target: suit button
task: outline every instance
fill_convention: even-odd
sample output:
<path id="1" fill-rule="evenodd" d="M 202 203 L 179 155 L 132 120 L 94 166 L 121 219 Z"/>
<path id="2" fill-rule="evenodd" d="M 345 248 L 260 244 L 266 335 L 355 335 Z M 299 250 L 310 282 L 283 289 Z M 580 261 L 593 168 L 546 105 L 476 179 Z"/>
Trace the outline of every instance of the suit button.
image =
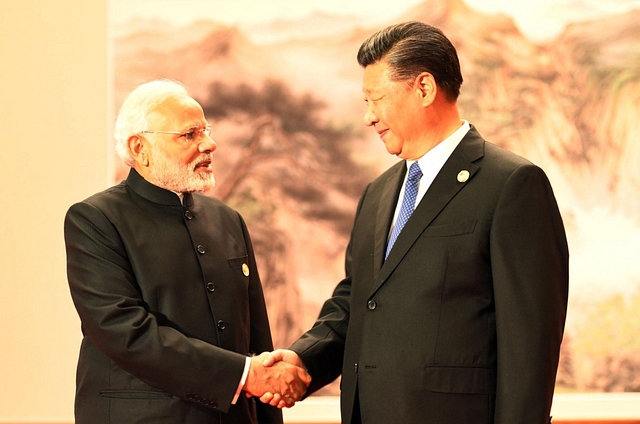
<path id="1" fill-rule="evenodd" d="M 206 252 L 205 248 L 201 245 L 199 245 L 197 246 L 197 250 L 200 254 L 204 254 Z"/>
<path id="2" fill-rule="evenodd" d="M 226 327 L 226 325 L 224 321 L 220 320 L 217 322 L 217 326 L 220 330 L 224 330 Z"/>
<path id="3" fill-rule="evenodd" d="M 186 212 L 185 210 L 184 216 L 187 218 L 185 219 L 191 220 L 193 217 L 193 215 L 191 211 L 187 210 Z"/>
<path id="4" fill-rule="evenodd" d="M 214 292 L 216 290 L 216 286 L 211 282 L 208 282 L 206 285 L 207 290 L 210 292 Z"/>
<path id="5" fill-rule="evenodd" d="M 368 300 L 367 306 L 369 310 L 375 310 L 377 308 L 377 304 L 374 300 L 370 300 L 369 302 Z"/>

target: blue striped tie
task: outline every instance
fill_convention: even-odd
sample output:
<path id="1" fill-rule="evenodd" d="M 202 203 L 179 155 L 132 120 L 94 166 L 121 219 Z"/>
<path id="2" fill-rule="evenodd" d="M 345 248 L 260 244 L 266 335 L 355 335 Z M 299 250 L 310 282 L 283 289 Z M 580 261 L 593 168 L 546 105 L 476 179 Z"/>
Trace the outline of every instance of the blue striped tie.
<path id="1" fill-rule="evenodd" d="M 408 177 L 405 186 L 405 192 L 401 208 L 387 245 L 385 260 L 388 256 L 401 231 L 411 215 L 413 213 L 418 190 L 418 184 L 420 179 L 423 175 L 419 166 L 418 162 L 414 162 L 410 167 Z"/>

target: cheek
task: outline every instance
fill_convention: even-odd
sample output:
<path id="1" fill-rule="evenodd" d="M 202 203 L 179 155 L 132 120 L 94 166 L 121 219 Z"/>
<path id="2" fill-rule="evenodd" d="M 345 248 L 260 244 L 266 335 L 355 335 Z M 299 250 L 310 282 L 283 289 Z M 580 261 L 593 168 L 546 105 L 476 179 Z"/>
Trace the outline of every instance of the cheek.
<path id="1" fill-rule="evenodd" d="M 380 113 L 389 124 L 396 126 L 402 121 L 405 111 L 405 106 L 402 100 L 394 97 L 380 105 Z"/>
<path id="2" fill-rule="evenodd" d="M 404 131 L 403 124 L 402 111 L 398 110 L 394 108 L 386 108 L 384 112 L 385 122 L 390 128 L 394 133 L 398 134 Z"/>
<path id="3" fill-rule="evenodd" d="M 187 149 L 179 151 L 174 152 L 176 160 L 182 165 L 189 165 L 196 161 L 199 156 L 199 153 L 197 149 Z"/>
<path id="4" fill-rule="evenodd" d="M 393 108 L 394 109 L 389 111 L 389 115 L 395 126 L 397 131 L 406 133 L 407 132 L 411 132 L 413 127 L 416 125 L 415 115 L 409 107 L 408 108 L 406 104 L 400 103 Z"/>
<path id="5" fill-rule="evenodd" d="M 189 157 L 185 157 L 180 160 L 180 165 L 191 170 L 194 168 L 194 164 L 195 158 Z"/>
<path id="6" fill-rule="evenodd" d="M 380 121 L 386 124 L 390 124 L 391 118 L 393 114 L 393 111 L 385 104 L 380 104 L 373 108 L 373 109 L 376 116 Z"/>

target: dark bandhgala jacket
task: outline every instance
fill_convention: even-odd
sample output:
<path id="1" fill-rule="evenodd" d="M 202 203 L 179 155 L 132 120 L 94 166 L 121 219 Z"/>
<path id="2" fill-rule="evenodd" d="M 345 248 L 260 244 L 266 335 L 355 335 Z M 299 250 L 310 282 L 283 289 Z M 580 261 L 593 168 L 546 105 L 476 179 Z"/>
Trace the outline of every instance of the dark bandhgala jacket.
<path id="1" fill-rule="evenodd" d="M 497 424 L 548 424 L 560 347 L 564 329 L 568 292 L 568 250 L 563 223 L 549 181 L 542 170 L 525 159 L 489 143 L 472 127 L 443 167 L 404 228 L 386 261 L 384 255 L 389 229 L 406 168 L 405 161 L 396 164 L 367 187 L 360 201 L 346 255 L 346 276 L 323 307 L 315 326 L 291 346 L 301 357 L 313 378 L 309 394 L 341 375 L 341 410 L 344 423 L 350 424 L 358 394 L 362 423 Z"/>
<path id="2" fill-rule="evenodd" d="M 72 206 L 67 213 L 64 225 L 69 283 L 73 300 L 81 319 L 83 335 L 78 364 L 75 410 L 77 424 L 198 423 L 282 424 L 282 412 L 241 394 L 236 404 L 231 404 L 243 372 L 246 356 L 273 348 L 263 293 L 248 232 L 241 215 L 217 200 L 203 195 L 185 195 L 183 205 L 177 195 L 147 182 L 132 169 L 126 181 Z"/>

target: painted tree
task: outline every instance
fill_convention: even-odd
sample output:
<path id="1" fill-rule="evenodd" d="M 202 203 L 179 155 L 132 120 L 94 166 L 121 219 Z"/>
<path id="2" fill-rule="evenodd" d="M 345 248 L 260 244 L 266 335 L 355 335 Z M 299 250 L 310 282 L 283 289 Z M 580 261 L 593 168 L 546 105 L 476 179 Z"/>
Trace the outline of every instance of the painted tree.
<path id="1" fill-rule="evenodd" d="M 293 238 L 300 236 L 299 232 L 314 226 L 325 228 L 344 244 L 351 229 L 356 202 L 366 183 L 372 179 L 372 172 L 356 161 L 350 147 L 357 136 L 349 127 L 336 128 L 323 120 L 322 113 L 325 105 L 310 94 L 296 95 L 282 82 L 267 80 L 261 88 L 255 88 L 245 84 L 231 87 L 218 82 L 211 84 L 208 98 L 200 101 L 207 117 L 215 122 L 223 121 L 235 125 L 237 137 L 233 142 L 234 151 L 223 156 L 234 158 L 226 164 L 223 174 L 212 194 L 238 209 L 247 220 L 255 247 L 268 305 L 275 345 L 279 347 L 286 346 L 304 331 L 300 321 L 302 307 L 295 267 L 297 252 L 292 251 Z"/>

